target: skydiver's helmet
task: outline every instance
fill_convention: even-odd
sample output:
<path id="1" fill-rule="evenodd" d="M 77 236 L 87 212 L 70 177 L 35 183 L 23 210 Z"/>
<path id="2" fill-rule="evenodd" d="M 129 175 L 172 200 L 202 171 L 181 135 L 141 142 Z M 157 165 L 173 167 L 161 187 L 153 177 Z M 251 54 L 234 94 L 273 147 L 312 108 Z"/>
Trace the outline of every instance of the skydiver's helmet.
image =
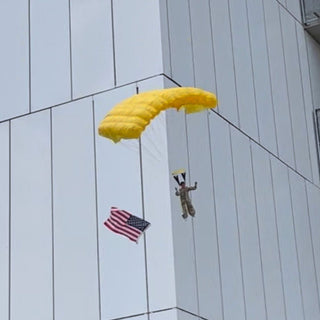
<path id="1" fill-rule="evenodd" d="M 174 179 L 175 179 L 179 186 L 180 186 L 182 182 L 185 182 L 186 174 L 186 173 L 185 169 L 179 169 L 173 172 L 172 173 Z"/>

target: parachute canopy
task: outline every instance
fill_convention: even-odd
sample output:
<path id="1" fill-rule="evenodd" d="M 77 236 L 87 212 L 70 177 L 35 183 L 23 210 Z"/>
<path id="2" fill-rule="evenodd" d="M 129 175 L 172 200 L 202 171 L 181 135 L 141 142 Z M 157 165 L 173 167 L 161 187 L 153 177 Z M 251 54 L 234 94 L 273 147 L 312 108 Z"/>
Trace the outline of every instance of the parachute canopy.
<path id="1" fill-rule="evenodd" d="M 184 169 L 179 169 L 172 172 L 173 177 L 176 181 L 178 184 L 179 186 L 181 182 L 184 182 L 185 182 L 186 178 L 186 170 Z M 180 179 L 179 180 L 179 175 L 181 175 Z M 181 181 L 180 180 L 181 178 Z"/>
<path id="2" fill-rule="evenodd" d="M 172 172 L 172 174 L 173 176 L 181 174 L 185 174 L 186 172 L 186 170 L 184 169 L 179 169 Z"/>
<path id="3" fill-rule="evenodd" d="M 149 124 L 153 118 L 157 116 L 160 112 L 169 108 L 184 109 L 186 113 L 191 113 L 203 111 L 203 110 L 216 107 L 217 103 L 216 97 L 213 93 L 205 91 L 201 89 L 189 87 L 179 87 L 173 88 L 154 90 L 137 94 L 124 100 L 115 106 L 110 111 L 101 122 L 98 128 L 99 134 L 118 143 L 122 139 L 137 139 Z"/>

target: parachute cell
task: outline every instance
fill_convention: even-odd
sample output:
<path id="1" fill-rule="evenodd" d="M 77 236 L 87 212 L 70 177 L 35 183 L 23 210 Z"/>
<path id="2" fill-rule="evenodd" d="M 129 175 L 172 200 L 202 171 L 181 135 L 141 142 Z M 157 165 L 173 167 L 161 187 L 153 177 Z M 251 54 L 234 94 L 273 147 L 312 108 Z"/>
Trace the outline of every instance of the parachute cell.
<path id="1" fill-rule="evenodd" d="M 122 139 L 134 139 L 139 138 L 141 134 L 151 121 L 155 117 L 162 111 L 170 108 L 174 108 L 178 110 L 184 109 L 186 113 L 191 113 L 203 111 L 203 110 L 216 107 L 217 103 L 216 97 L 213 93 L 205 91 L 201 89 L 188 87 L 180 87 L 176 88 L 172 88 L 156 90 L 140 93 L 124 100 L 115 106 L 110 111 L 101 122 L 98 128 L 99 134 L 118 143 Z"/>

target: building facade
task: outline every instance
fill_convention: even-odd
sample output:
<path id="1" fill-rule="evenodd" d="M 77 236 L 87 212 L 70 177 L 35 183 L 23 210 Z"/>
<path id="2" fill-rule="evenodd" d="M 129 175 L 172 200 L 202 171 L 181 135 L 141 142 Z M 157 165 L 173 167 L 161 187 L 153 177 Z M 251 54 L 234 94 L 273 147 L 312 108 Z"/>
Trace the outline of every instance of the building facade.
<path id="1" fill-rule="evenodd" d="M 144 320 L 268 320 L 320 320 L 320 187 L 318 150 L 314 110 L 320 107 L 320 45 L 305 29 L 299 0 L 65 0 L 30 1 L 13 0 L 0 3 L 1 64 L 0 151 L 0 320 L 110 320 L 121 319 Z M 219 103 L 216 110 L 191 115 L 169 110 L 155 118 L 140 139 L 116 144 L 97 135 L 98 123 L 115 104 L 136 93 L 175 86 L 194 86 L 216 93 Z M 151 222 L 151 226 L 137 244 L 106 229 L 103 224 L 111 206 L 118 206 Z M 196 210 L 195 218 L 182 219 L 179 200 L 174 194 L 175 182 L 170 172 L 186 167 L 188 184 L 198 181 L 198 189 L 192 192 L 192 200 Z"/>

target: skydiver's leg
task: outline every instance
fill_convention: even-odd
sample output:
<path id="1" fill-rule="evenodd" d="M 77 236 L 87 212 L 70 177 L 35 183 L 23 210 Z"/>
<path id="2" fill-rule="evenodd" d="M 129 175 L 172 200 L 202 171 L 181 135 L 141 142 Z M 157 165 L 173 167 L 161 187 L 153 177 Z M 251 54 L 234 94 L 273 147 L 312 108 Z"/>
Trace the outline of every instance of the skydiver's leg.
<path id="1" fill-rule="evenodd" d="M 194 217 L 195 215 L 195 210 L 191 202 L 189 201 L 185 204 L 187 204 L 187 208 L 190 215 L 190 216 Z"/>
<path id="2" fill-rule="evenodd" d="M 184 201 L 183 203 L 181 203 L 183 213 L 182 216 L 185 220 L 188 216 L 188 210 L 187 205 Z"/>

